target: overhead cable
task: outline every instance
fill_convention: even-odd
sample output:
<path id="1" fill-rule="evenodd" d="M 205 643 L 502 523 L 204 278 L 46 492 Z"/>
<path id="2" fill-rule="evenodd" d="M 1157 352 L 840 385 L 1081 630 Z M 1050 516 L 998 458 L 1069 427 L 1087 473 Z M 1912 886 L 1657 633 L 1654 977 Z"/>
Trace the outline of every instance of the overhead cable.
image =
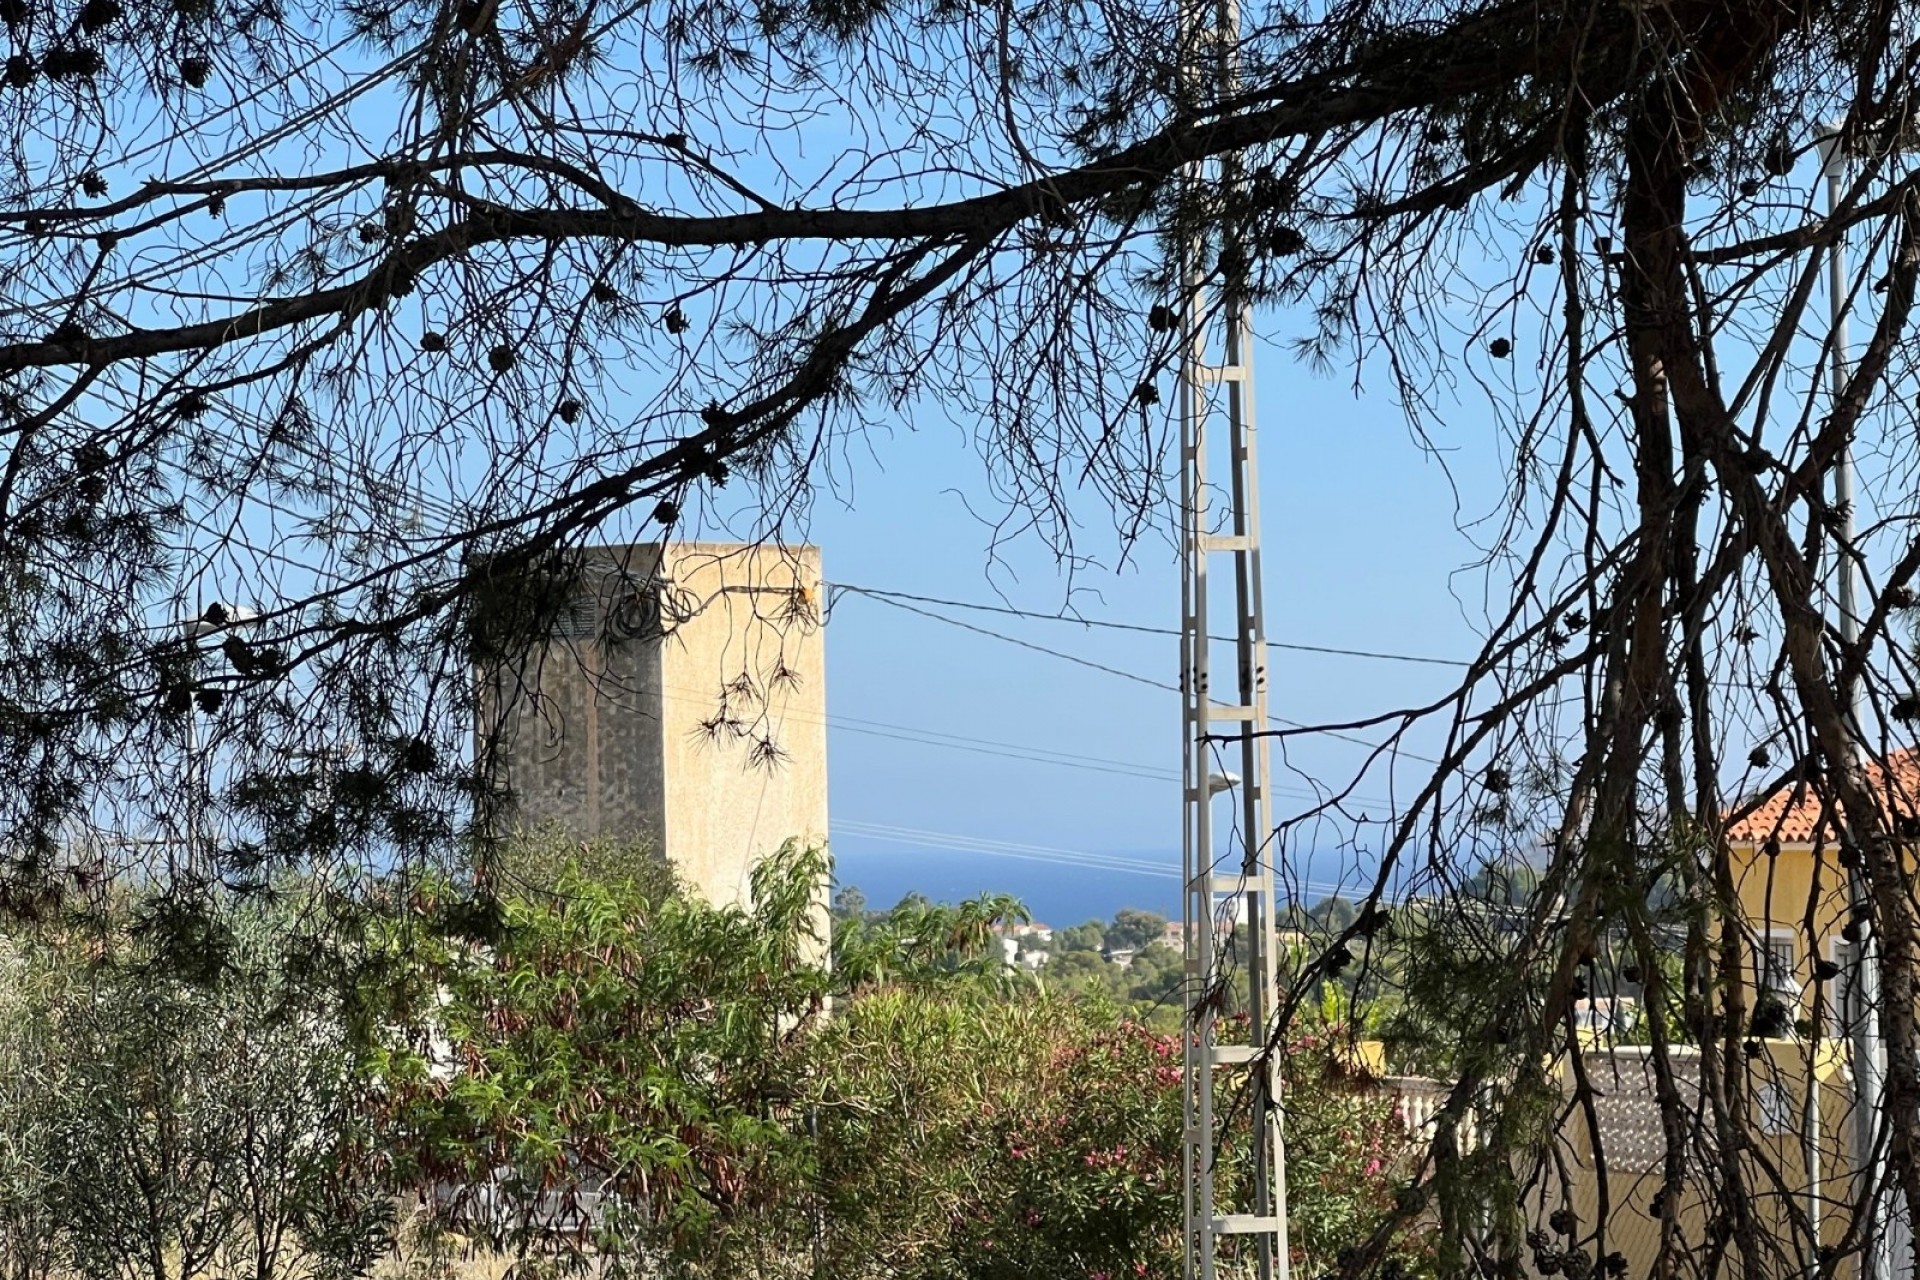
<path id="1" fill-rule="evenodd" d="M 943 615 L 902 601 L 875 595 L 870 597 L 881 603 L 973 633 L 1146 686 L 1173 693 L 1181 692 L 1176 685 L 1112 667 Z M 1389 747 L 1337 730 L 1323 728 L 1270 715 L 1270 721 L 1286 728 L 1336 739 L 1373 750 L 1389 750 L 1398 755 L 1425 763 L 1439 765 L 1441 761 L 1398 747 Z"/>
<path id="2" fill-rule="evenodd" d="M 889 602 L 907 601 L 1036 620 L 1071 624 L 1084 627 L 1178 638 L 1178 630 L 1135 623 L 1019 609 L 1006 606 L 934 597 L 838 582 L 826 584 L 832 590 L 851 593 Z M 1465 660 L 1268 640 L 1267 648 L 1323 655 L 1466 668 L 1473 665 Z M 1209 636 L 1214 641 L 1230 641 L 1231 637 Z"/>

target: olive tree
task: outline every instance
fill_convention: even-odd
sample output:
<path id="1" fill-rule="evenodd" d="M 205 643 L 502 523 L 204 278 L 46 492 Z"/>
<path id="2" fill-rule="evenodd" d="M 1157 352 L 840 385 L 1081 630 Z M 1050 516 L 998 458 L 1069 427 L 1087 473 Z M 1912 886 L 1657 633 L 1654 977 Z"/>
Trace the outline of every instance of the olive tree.
<path id="1" fill-rule="evenodd" d="M 190 1280 L 205 1275 L 263 1280 L 310 1280 L 364 1274 L 386 1250 L 391 1209 L 384 1163 L 367 1152 L 364 1076 L 341 1009 L 303 976 L 264 961 L 277 950 L 262 947 L 264 920 L 241 916 L 227 966 L 211 977 L 194 981 L 153 963 L 148 948 L 91 935 L 10 939 L 0 1045 L 9 1072 L 0 1108 L 0 1172 L 8 1191 L 0 1217 L 0 1241 L 10 1273 L 22 1278 L 75 1273 L 100 1280 Z"/>
<path id="2" fill-rule="evenodd" d="M 57 1134 L 67 1062 L 43 1016 L 48 1002 L 47 984 L 58 979 L 19 947 L 0 946 L 0 1266 L 9 1280 L 45 1280 L 71 1262 L 58 1194 L 61 1164 Z"/>

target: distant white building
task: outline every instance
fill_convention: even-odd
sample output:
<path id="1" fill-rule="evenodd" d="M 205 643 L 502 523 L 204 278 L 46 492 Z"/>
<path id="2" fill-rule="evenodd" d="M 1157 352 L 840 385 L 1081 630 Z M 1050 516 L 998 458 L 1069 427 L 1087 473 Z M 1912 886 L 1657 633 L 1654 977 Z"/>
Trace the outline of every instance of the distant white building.
<path id="1" fill-rule="evenodd" d="M 991 927 L 1001 945 L 1004 963 L 1009 967 L 1024 967 L 1030 970 L 1036 970 L 1046 963 L 1049 947 L 1055 931 L 1049 926 L 1038 922 L 1029 924 L 996 924 Z"/>
<path id="2" fill-rule="evenodd" d="M 999 940 L 1004 965 L 1009 968 L 1020 967 L 1035 972 L 1048 962 L 1049 952 L 1043 947 L 1035 945 L 1039 940 L 1009 931 L 1001 934 Z"/>

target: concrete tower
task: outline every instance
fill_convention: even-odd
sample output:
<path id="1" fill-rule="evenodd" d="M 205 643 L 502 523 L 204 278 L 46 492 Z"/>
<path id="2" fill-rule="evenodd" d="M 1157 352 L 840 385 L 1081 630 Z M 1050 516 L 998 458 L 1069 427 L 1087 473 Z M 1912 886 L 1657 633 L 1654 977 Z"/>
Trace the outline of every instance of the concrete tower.
<path id="1" fill-rule="evenodd" d="M 555 823 L 576 837 L 646 838 L 685 881 L 715 904 L 745 903 L 752 865 L 789 839 L 824 842 L 828 825 L 821 569 L 818 548 L 672 542 L 592 549 L 581 554 L 579 586 L 543 645 L 484 674 L 483 722 L 499 733 L 497 777 L 514 795 L 513 823 L 526 829 Z"/>

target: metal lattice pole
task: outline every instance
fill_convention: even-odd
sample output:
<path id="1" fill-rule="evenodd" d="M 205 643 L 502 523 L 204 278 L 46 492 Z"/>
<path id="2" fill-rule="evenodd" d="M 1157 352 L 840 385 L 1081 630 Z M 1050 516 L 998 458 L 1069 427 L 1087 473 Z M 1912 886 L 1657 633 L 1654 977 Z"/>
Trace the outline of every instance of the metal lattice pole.
<path id="1" fill-rule="evenodd" d="M 1186 303 L 1180 394 L 1181 444 L 1184 908 L 1187 1009 L 1183 1154 L 1187 1280 L 1212 1280 L 1221 1272 L 1249 1272 L 1265 1280 L 1287 1280 L 1289 1273 L 1279 1062 L 1262 1053 L 1275 1009 L 1275 845 L 1268 815 L 1269 776 L 1266 651 L 1260 569 L 1259 508 L 1249 321 L 1242 246 L 1223 244 L 1214 263 L 1204 261 L 1210 237 L 1195 233 L 1186 238 L 1180 272 Z M 1184 32 L 1199 72 L 1222 94 L 1232 87 L 1239 15 L 1234 0 L 1207 0 Z M 1237 164 L 1229 158 L 1187 171 L 1188 190 L 1201 201 L 1238 183 Z M 1211 635 L 1231 635 L 1236 680 L 1230 702 L 1213 696 Z M 1234 1105 L 1215 1108 L 1215 1072 L 1225 1066 L 1246 1088 Z M 1231 571 L 1232 614 L 1219 609 L 1209 588 L 1214 566 Z M 1239 1025 L 1222 1017 L 1237 987 L 1245 1000 L 1246 1030 L 1223 1041 L 1221 1031 Z M 1233 820 L 1217 833 L 1212 806 L 1218 793 L 1230 795 Z"/>

